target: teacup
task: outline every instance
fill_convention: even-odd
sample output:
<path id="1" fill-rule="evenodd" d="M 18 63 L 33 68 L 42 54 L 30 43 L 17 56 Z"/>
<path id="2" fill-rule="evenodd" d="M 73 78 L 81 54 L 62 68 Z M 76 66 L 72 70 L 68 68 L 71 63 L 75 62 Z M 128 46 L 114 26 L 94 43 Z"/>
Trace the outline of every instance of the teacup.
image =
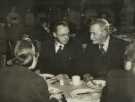
<path id="1" fill-rule="evenodd" d="M 75 86 L 77 86 L 81 84 L 81 79 L 79 75 L 76 75 L 72 76 L 72 84 Z"/>

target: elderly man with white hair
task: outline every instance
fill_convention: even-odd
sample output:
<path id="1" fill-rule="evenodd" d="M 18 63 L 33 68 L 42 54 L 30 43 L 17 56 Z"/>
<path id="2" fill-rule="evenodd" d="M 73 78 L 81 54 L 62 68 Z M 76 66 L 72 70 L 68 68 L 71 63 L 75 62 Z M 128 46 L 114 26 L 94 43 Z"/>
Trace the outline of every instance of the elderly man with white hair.
<path id="1" fill-rule="evenodd" d="M 123 68 L 124 62 L 124 52 L 126 47 L 128 43 L 122 40 L 116 38 L 112 36 L 111 26 L 109 22 L 106 19 L 100 18 L 98 19 L 97 19 L 91 23 L 89 28 L 90 36 L 90 41 L 87 45 L 87 46 L 83 63 L 83 71 L 85 70 L 86 72 L 91 74 L 92 76 L 97 77 L 105 77 L 108 72 L 113 69 L 118 69 Z"/>

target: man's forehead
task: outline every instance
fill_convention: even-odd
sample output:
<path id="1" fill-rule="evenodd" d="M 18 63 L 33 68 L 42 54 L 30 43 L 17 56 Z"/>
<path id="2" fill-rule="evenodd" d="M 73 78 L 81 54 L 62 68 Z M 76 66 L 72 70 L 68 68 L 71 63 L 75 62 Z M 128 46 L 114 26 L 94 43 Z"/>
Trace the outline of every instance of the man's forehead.
<path id="1" fill-rule="evenodd" d="M 61 33 L 68 32 L 69 32 L 69 27 L 68 26 L 60 25 L 58 26 L 57 27 L 57 32 Z"/>
<path id="2" fill-rule="evenodd" d="M 98 24 L 92 24 L 90 27 L 91 30 L 101 30 L 103 28 L 100 24 L 96 23 Z"/>

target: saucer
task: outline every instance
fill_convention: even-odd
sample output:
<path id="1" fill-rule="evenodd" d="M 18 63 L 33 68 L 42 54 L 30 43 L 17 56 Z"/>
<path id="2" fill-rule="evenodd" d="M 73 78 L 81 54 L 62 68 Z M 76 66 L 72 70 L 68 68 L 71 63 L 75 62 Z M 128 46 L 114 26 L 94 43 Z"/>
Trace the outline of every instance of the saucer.
<path id="1" fill-rule="evenodd" d="M 72 97 L 81 96 L 87 95 L 92 93 L 96 91 L 95 90 L 90 88 L 79 88 L 81 89 L 76 89 L 71 92 L 70 94 Z"/>

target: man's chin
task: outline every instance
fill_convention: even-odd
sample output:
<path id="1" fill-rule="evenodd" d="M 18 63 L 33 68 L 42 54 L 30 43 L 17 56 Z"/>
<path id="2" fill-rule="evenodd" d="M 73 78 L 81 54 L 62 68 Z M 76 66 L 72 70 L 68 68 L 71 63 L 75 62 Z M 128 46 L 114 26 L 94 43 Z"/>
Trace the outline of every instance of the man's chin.
<path id="1" fill-rule="evenodd" d="M 93 42 L 91 43 L 95 45 L 99 43 L 95 41 L 92 41 Z"/>

